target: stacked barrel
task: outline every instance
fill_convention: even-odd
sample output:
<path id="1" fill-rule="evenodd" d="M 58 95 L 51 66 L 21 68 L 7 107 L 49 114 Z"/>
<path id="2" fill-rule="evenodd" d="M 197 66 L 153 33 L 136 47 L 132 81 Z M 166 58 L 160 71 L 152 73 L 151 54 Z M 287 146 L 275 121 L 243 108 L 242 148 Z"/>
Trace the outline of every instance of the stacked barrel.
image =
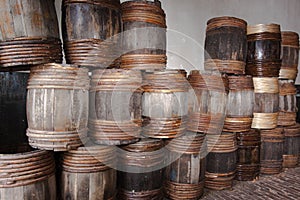
<path id="1" fill-rule="evenodd" d="M 279 80 L 279 110 L 278 125 L 283 127 L 284 140 L 283 153 L 283 167 L 287 168 L 296 167 L 299 163 L 299 155 L 300 125 L 296 123 L 296 114 L 298 110 L 296 100 L 296 87 L 294 86 L 297 75 L 298 70 L 299 50 L 299 36 L 297 33 L 290 31 L 282 31 L 281 34 L 282 41 L 281 48 L 281 55 L 282 63 L 280 71 Z"/>
<path id="2" fill-rule="evenodd" d="M 260 155 L 261 163 L 260 174 L 273 174 L 280 173 L 282 168 L 283 138 L 282 128 L 277 127 L 279 106 L 279 87 L 278 80 L 281 63 L 280 55 L 281 49 L 281 38 L 280 25 L 276 24 L 257 24 L 259 25 L 248 26 L 247 32 L 248 48 L 246 73 L 253 76 L 255 98 L 254 101 L 254 116 L 252 124 L 252 128 L 261 130 L 261 151 Z"/>

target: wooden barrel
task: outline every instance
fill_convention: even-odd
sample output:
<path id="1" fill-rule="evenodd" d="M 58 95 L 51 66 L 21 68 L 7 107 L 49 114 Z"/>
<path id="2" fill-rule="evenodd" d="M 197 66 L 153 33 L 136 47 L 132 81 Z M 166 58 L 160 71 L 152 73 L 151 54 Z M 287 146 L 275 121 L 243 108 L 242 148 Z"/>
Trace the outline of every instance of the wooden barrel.
<path id="1" fill-rule="evenodd" d="M 279 106 L 278 125 L 281 126 L 291 126 L 296 124 L 296 114 L 298 109 L 297 107 L 296 96 L 297 90 L 294 84 L 294 81 L 290 80 L 279 80 Z"/>
<path id="2" fill-rule="evenodd" d="M 237 133 L 237 142 L 238 146 L 237 155 L 237 168 L 236 179 L 240 181 L 251 181 L 257 178 L 258 178 L 260 170 L 260 135 L 259 131 L 255 129 L 251 129 L 250 131 L 246 132 Z"/>
<path id="3" fill-rule="evenodd" d="M 226 16 L 222 17 L 218 17 L 210 19 L 207 23 L 205 45 L 205 70 L 218 70 L 221 72 L 229 74 L 244 74 L 245 70 L 247 47 L 247 36 L 246 34 L 247 22 L 241 19 L 233 17 Z"/>
<path id="4" fill-rule="evenodd" d="M 278 128 L 267 130 L 261 130 L 261 149 L 260 158 L 261 164 L 260 173 L 263 174 L 269 175 L 276 174 L 280 173 L 282 170 L 283 157 L 284 139 L 283 129 L 278 127 Z"/>
<path id="5" fill-rule="evenodd" d="M 246 74 L 251 75 L 255 77 L 279 77 L 279 73 L 281 65 L 281 61 L 280 57 L 281 51 L 281 36 L 280 25 L 276 24 L 260 24 L 247 27 L 247 38 L 248 44 L 247 61 Z"/>
<path id="6" fill-rule="evenodd" d="M 56 200 L 56 188 L 55 167 L 55 163 L 53 155 L 51 152 L 42 150 L 35 150 L 31 149 L 28 145 L 12 145 L 8 146 L 1 146 L 0 153 L 0 165 L 1 169 L 0 178 L 0 198 L 4 200 L 5 199 L 15 200 L 26 199 L 41 199 Z"/>
<path id="7" fill-rule="evenodd" d="M 0 75 L 0 119 L 1 123 L 0 130 L 0 146 L 10 144 L 14 144 L 23 143 L 27 141 L 26 132 L 27 127 L 26 110 L 26 98 L 27 90 L 26 92 L 27 81 L 30 73 L 19 73 L 15 72 L 11 73 L 6 72 L 2 72 Z"/>
<path id="8" fill-rule="evenodd" d="M 296 167 L 299 163 L 300 153 L 300 124 L 295 124 L 297 125 L 286 127 L 283 130 L 283 131 L 285 138 L 284 146 L 283 161 L 283 167 L 288 168 L 292 168 Z"/>
<path id="9" fill-rule="evenodd" d="M 190 92 L 192 96 L 190 97 L 196 96 L 196 98 L 189 98 L 192 99 L 196 99 L 190 104 L 189 109 L 187 129 L 193 132 L 199 132 L 209 134 L 220 134 L 223 128 L 224 121 L 225 117 L 227 99 L 228 95 L 228 79 L 226 75 L 220 75 L 220 73 L 211 71 L 202 72 L 194 70 L 189 73 L 188 81 L 192 88 Z"/>
<path id="10" fill-rule="evenodd" d="M 205 183 L 205 187 L 209 189 L 216 190 L 221 190 L 228 189 L 232 188 L 233 184 L 233 179 L 235 178 L 237 159 L 237 151 L 236 133 L 228 133 L 224 132 L 220 135 L 206 135 L 208 149 L 209 153 L 206 159 L 207 159 L 206 171 L 205 176 L 206 176 Z"/>
<path id="11" fill-rule="evenodd" d="M 119 56 L 117 52 L 120 48 L 120 36 L 115 36 L 121 32 L 121 13 L 120 0 L 63 0 L 62 9 L 62 29 L 64 45 L 64 49 L 67 63 L 93 68 L 97 67 L 106 68 L 114 62 Z"/>
<path id="12" fill-rule="evenodd" d="M 186 74 L 185 70 L 175 70 L 170 69 L 166 70 L 148 71 L 143 73 L 143 90 L 144 90 L 142 102 L 143 131 L 142 133 L 148 137 L 157 138 L 172 138 L 180 136 L 186 128 L 186 124 L 188 108 L 188 83 L 186 79 Z"/>
<path id="13" fill-rule="evenodd" d="M 78 149 L 63 153 L 60 163 L 61 167 L 60 178 L 60 186 L 59 184 L 60 192 L 60 200 L 69 199 L 92 200 L 99 200 L 97 199 L 107 200 L 111 200 L 115 199 L 116 191 L 117 175 L 116 170 L 110 167 L 115 167 L 116 161 L 115 147 L 111 146 L 97 146 L 88 144 L 84 147 L 79 147 Z"/>
<path id="14" fill-rule="evenodd" d="M 254 88 L 254 92 L 255 94 L 253 115 L 254 115 L 251 128 L 262 129 L 272 129 L 277 127 L 278 119 L 279 97 L 279 89 L 278 78 L 261 78 L 255 77 L 253 78 Z"/>
<path id="15" fill-rule="evenodd" d="M 298 72 L 299 51 L 299 37 L 298 33 L 289 31 L 282 31 L 281 34 L 282 41 L 281 44 L 281 54 L 282 64 L 281 66 L 279 78 L 282 79 L 286 79 L 295 80 L 297 76 Z"/>
<path id="16" fill-rule="evenodd" d="M 196 200 L 200 198 L 203 195 L 204 189 L 205 169 L 206 165 L 205 159 L 207 151 L 206 146 L 204 142 L 205 136 L 204 134 L 191 133 L 187 133 L 180 137 L 167 141 L 166 147 L 168 150 L 168 154 L 167 158 L 171 160 L 170 165 L 166 166 L 165 177 L 165 195 L 168 199 L 173 200 L 179 200 L 183 199 Z M 171 161 L 175 160 L 174 162 Z"/>
<path id="17" fill-rule="evenodd" d="M 28 88 L 27 99 L 27 118 L 28 122 L 27 137 L 28 135 L 30 145 L 35 148 L 48 150 L 61 151 L 65 151 L 76 148 L 85 143 L 87 131 L 88 107 L 88 95 L 89 83 L 88 70 L 83 68 L 78 68 L 74 66 L 64 66 L 57 64 L 50 63 L 33 68 L 31 70 L 27 88 Z"/>
<path id="18" fill-rule="evenodd" d="M 151 139 L 147 138 L 133 144 L 123 146 L 119 148 L 118 157 L 118 190 L 118 195 L 117 199 L 124 200 L 129 200 L 127 199 L 136 200 L 162 200 L 163 198 L 162 188 L 163 184 L 163 172 L 162 168 L 164 163 L 164 152 L 161 148 L 163 147 L 163 141 L 156 139 Z"/>
<path id="19" fill-rule="evenodd" d="M 11 67 L 23 65 L 23 66 L 41 64 L 53 62 L 62 63 L 62 52 L 58 24 L 54 2 L 54 0 L 35 0 L 37 1 L 27 0 L 18 1 L 10 0 L 2 0 L 1 5 L 1 11 L 0 15 L 2 19 L 0 23 L 0 67 Z"/>
<path id="20" fill-rule="evenodd" d="M 243 132 L 250 131 L 252 122 L 254 101 L 254 90 L 253 81 L 251 76 L 228 76 L 229 84 L 229 92 L 228 96 L 226 116 L 224 124 L 223 131 L 232 132 Z"/>
<path id="21" fill-rule="evenodd" d="M 167 59 L 166 54 L 166 22 L 164 10 L 161 7 L 161 3 L 159 0 L 149 1 L 146 0 L 142 1 L 126 1 L 121 4 L 122 8 L 123 34 L 123 55 L 121 58 L 121 68 L 131 68 L 144 70 L 148 69 L 152 70 L 157 69 L 162 69 L 166 68 L 166 63 Z"/>
<path id="22" fill-rule="evenodd" d="M 142 82 L 142 76 L 140 71 L 136 71 L 120 69 L 107 69 L 105 70 L 97 70 L 93 71 L 91 83 L 90 95 L 89 124 L 88 122 L 89 131 L 89 135 L 93 141 L 98 144 L 118 145 L 125 144 L 129 144 L 138 141 L 140 136 L 142 123 L 141 112 L 142 90 L 140 89 Z"/>

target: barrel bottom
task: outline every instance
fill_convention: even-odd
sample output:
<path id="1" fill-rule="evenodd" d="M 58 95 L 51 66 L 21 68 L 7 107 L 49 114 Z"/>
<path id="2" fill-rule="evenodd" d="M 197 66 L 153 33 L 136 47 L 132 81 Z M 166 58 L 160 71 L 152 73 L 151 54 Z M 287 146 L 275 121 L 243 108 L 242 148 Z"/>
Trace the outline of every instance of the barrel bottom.
<path id="1" fill-rule="evenodd" d="M 51 175 L 50 177 L 45 180 L 40 181 L 30 184 L 16 187 L 6 188 L 0 188 L 0 199 L 18 200 L 23 199 L 39 199 L 56 200 L 56 180 L 55 175 Z"/>
<path id="2" fill-rule="evenodd" d="M 205 61 L 204 68 L 206 70 L 218 70 L 223 73 L 240 75 L 243 74 L 245 74 L 245 68 L 246 64 L 244 61 L 234 60 L 230 60 L 212 59 L 208 59 Z"/>
<path id="3" fill-rule="evenodd" d="M 294 112 L 284 112 L 280 111 L 278 117 L 278 126 L 291 126 L 296 125 L 296 113 Z"/>
<path id="4" fill-rule="evenodd" d="M 257 179 L 259 176 L 260 167 L 257 163 L 257 165 L 249 164 L 238 164 L 237 166 L 237 170 L 235 179 L 239 181 L 251 181 Z"/>
<path id="5" fill-rule="evenodd" d="M 198 184 L 189 184 L 177 183 L 169 181 L 166 181 L 165 184 L 165 196 L 167 199 L 174 200 L 196 200 L 200 199 L 204 192 L 204 181 L 203 181 Z"/>
<path id="6" fill-rule="evenodd" d="M 222 174 L 216 173 L 212 173 L 206 172 L 205 177 L 206 175 L 205 184 L 205 188 L 213 190 L 222 190 L 231 189 L 233 186 L 233 181 L 235 177 L 235 172 L 231 172 Z"/>
<path id="7" fill-rule="evenodd" d="M 295 168 L 298 164 L 299 159 L 299 155 L 283 155 L 283 168 Z"/>
<path id="8" fill-rule="evenodd" d="M 261 161 L 260 174 L 267 175 L 273 175 L 278 174 L 282 172 L 282 167 L 283 169 L 282 165 L 283 161 L 281 160 L 282 161 L 272 160 L 263 160 L 265 161 Z"/>
<path id="9" fill-rule="evenodd" d="M 129 191 L 121 189 L 119 191 L 117 197 L 118 200 L 163 200 L 163 193 L 161 187 L 160 189 L 145 191 L 138 192 L 134 191 Z"/>
<path id="10" fill-rule="evenodd" d="M 226 117 L 225 120 L 223 130 L 225 132 L 246 132 L 251 130 L 252 121 L 252 117 Z"/>

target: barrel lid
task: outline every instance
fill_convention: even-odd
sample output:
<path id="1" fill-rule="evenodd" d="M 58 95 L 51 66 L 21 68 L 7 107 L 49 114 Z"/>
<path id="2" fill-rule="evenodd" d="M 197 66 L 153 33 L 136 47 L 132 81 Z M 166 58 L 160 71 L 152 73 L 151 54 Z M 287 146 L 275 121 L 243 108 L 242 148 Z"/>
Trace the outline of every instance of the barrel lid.
<path id="1" fill-rule="evenodd" d="M 271 23 L 273 24 L 261 24 L 251 25 L 247 26 L 247 35 L 249 35 L 254 34 L 267 32 L 272 33 L 281 33 L 280 26 L 281 25 L 277 24 Z"/>

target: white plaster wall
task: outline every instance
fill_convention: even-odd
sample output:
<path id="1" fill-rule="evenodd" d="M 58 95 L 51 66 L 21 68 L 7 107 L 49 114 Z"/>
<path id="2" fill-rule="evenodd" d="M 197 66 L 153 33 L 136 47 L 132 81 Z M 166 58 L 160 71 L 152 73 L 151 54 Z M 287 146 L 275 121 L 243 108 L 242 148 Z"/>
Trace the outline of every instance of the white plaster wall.
<path id="1" fill-rule="evenodd" d="M 269 23 L 277 23 L 281 25 L 282 30 L 291 30 L 300 33 L 300 0 L 161 0 L 167 17 L 168 35 L 168 68 L 184 68 L 191 69 L 191 65 L 198 68 L 203 68 L 203 51 L 202 47 L 204 43 L 206 23 L 208 19 L 218 16 L 234 16 L 246 20 L 248 24 Z M 59 20 L 61 15 L 60 8 L 61 0 L 56 0 L 56 4 Z M 300 84 L 300 73 L 295 83 Z M 127 0 L 121 0 L 122 2 Z"/>

